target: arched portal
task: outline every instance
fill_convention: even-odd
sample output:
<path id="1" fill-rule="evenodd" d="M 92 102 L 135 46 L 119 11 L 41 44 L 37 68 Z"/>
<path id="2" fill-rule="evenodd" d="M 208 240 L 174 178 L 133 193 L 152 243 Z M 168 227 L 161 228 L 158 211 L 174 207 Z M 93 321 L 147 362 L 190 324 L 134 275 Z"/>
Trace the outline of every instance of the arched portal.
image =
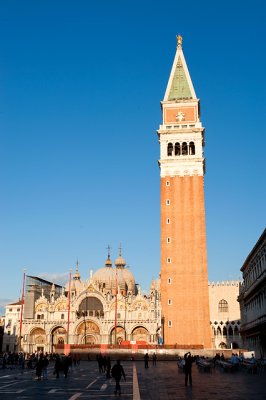
<path id="1" fill-rule="evenodd" d="M 84 344 L 98 344 L 100 341 L 100 329 L 98 325 L 94 322 L 89 320 L 85 320 L 80 323 L 77 328 L 76 333 L 79 339 L 78 342 Z"/>
<path id="2" fill-rule="evenodd" d="M 117 326 L 116 328 L 114 327 L 111 332 L 110 337 L 110 342 L 111 344 L 115 344 L 120 345 L 125 339 L 125 329 L 121 326 Z"/>
<path id="3" fill-rule="evenodd" d="M 38 351 L 43 352 L 45 348 L 46 344 L 46 334 L 44 329 L 40 328 L 34 328 L 31 332 L 28 339 L 29 343 L 29 352 L 33 352 Z"/>
<path id="4" fill-rule="evenodd" d="M 51 333 L 51 344 L 52 352 L 56 351 L 55 350 L 55 346 L 58 344 L 63 344 L 67 343 L 67 334 L 66 329 L 60 326 L 53 329 Z"/>
<path id="5" fill-rule="evenodd" d="M 144 341 L 148 343 L 149 341 L 149 333 L 147 329 L 141 326 L 137 327 L 132 331 L 131 337 L 132 335 L 132 340 L 137 341 Z"/>

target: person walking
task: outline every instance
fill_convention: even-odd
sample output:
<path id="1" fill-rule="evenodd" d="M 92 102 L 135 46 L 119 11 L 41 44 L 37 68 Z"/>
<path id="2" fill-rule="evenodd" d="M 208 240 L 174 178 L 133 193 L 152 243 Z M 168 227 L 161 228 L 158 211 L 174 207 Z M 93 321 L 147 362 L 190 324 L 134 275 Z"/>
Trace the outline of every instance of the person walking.
<path id="1" fill-rule="evenodd" d="M 187 386 L 188 382 L 188 380 L 191 387 L 192 385 L 192 363 L 194 362 L 194 358 L 192 356 L 190 352 L 187 352 L 184 356 L 185 366 L 184 364 L 185 378 L 185 386 Z"/>
<path id="2" fill-rule="evenodd" d="M 112 377 L 115 379 L 116 385 L 114 393 L 115 395 L 118 393 L 120 397 L 121 393 L 120 381 L 121 379 L 123 375 L 125 382 L 126 380 L 126 378 L 124 370 L 121 364 L 120 365 L 120 360 L 117 360 L 116 364 L 112 367 L 111 372 Z"/>

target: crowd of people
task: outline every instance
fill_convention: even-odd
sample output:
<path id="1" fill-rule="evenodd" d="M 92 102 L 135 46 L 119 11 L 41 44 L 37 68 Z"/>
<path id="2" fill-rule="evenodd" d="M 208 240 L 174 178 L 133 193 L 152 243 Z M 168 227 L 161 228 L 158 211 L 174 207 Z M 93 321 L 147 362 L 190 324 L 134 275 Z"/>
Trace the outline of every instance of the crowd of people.
<path id="1" fill-rule="evenodd" d="M 11 369 L 18 368 L 22 370 L 22 373 L 25 368 L 36 371 L 36 380 L 44 380 L 48 379 L 48 368 L 49 364 L 53 364 L 53 374 L 59 379 L 61 371 L 66 379 L 69 371 L 73 366 L 71 365 L 78 366 L 80 362 L 80 355 L 62 355 L 50 353 L 37 352 L 30 354 L 26 354 L 22 352 L 14 353 L 16 352 L 6 352 L 1 354 L 0 355 L 0 360 L 2 365 L 2 369 Z"/>

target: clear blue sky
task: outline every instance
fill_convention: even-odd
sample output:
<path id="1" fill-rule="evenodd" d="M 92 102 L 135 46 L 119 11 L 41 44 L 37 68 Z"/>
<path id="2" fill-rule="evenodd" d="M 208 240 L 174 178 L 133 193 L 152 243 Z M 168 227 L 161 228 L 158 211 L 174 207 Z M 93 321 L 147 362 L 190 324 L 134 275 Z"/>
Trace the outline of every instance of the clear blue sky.
<path id="1" fill-rule="evenodd" d="M 118 248 L 121 242 L 123 256 L 143 289 L 148 289 L 152 278 L 158 277 L 160 267 L 159 186 L 159 147 L 156 132 L 161 122 L 160 102 L 163 98 L 175 53 L 177 33 L 183 34 L 183 48 L 197 96 L 201 99 L 201 118 L 206 130 L 205 152 L 207 168 L 205 187 L 209 280 L 238 279 L 243 262 L 265 227 L 266 202 L 265 167 L 265 110 L 265 64 L 266 4 L 264 0 L 215 2 L 211 1 L 96 1 L 16 1 L 0 2 L 0 180 L 1 184 L 0 217 L 0 264 L 1 270 L 0 303 L 18 298 L 21 291 L 23 268 L 31 275 L 66 274 L 79 258 L 81 278 L 88 278 L 90 269 L 96 270 L 104 265 L 109 243 L 113 262 L 118 255 Z"/>

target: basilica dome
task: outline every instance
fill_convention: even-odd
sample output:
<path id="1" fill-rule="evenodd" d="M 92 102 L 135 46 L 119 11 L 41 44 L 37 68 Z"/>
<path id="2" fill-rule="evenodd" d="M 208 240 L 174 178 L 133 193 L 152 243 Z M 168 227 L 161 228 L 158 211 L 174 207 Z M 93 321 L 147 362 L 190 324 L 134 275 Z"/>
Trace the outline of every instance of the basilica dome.
<path id="1" fill-rule="evenodd" d="M 128 291 L 134 294 L 135 290 L 135 279 L 132 273 L 126 267 L 125 269 L 126 264 L 125 260 L 120 255 L 115 262 L 115 268 L 112 267 L 112 263 L 109 256 L 108 257 L 105 263 L 105 267 L 101 268 L 95 272 L 92 279 L 94 284 L 99 287 L 100 290 L 104 292 L 110 292 L 115 295 L 116 288 L 123 294 L 127 294 Z"/>

